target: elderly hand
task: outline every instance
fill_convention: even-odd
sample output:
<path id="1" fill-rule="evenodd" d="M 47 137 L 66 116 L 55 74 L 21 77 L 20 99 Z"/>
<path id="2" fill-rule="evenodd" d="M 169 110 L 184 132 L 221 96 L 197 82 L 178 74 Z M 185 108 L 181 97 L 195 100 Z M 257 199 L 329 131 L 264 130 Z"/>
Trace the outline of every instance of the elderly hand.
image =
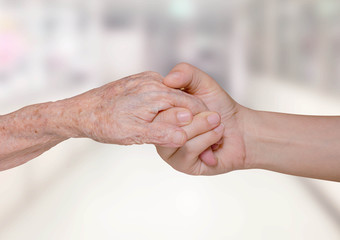
<path id="1" fill-rule="evenodd" d="M 169 88 L 162 83 L 163 79 L 159 74 L 152 72 L 145 72 L 136 75 L 130 76 L 103 86 L 67 100 L 63 100 L 64 104 L 69 107 L 67 114 L 73 124 L 72 127 L 75 137 L 88 137 L 103 143 L 123 144 L 124 145 L 149 143 L 161 146 L 176 147 L 183 145 L 187 141 L 187 136 L 184 130 L 174 124 L 163 122 L 155 122 L 153 121 L 159 112 L 166 110 L 173 107 L 182 107 L 188 109 L 194 114 L 207 110 L 206 106 L 200 99 L 179 90 Z M 177 116 L 184 122 L 190 121 L 191 115 L 186 112 L 179 112 Z"/>
<path id="2" fill-rule="evenodd" d="M 103 143 L 122 144 L 133 144 L 152 143 L 159 146 L 176 147 L 183 145 L 187 140 L 186 132 L 177 125 L 164 121 L 153 121 L 157 114 L 173 107 L 182 107 L 190 110 L 181 111 L 176 114 L 176 119 L 184 124 L 188 124 L 192 119 L 192 115 L 207 110 L 206 106 L 200 99 L 178 90 L 166 87 L 162 82 L 163 78 L 159 74 L 152 72 L 145 72 L 116 81 L 71 98 L 54 102 L 43 103 L 27 106 L 12 113 L 0 116 L 0 170 L 8 169 L 22 164 L 38 156 L 64 140 L 74 137 L 78 138 L 87 137 Z"/>

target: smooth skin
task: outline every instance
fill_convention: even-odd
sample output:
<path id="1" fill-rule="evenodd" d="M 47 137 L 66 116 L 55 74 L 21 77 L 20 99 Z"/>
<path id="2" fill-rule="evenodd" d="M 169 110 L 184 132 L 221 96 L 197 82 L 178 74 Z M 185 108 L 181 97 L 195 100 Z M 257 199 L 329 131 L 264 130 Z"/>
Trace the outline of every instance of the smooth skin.
<path id="1" fill-rule="evenodd" d="M 176 169 L 185 173 L 196 175 L 214 175 L 242 169 L 264 169 L 292 175 L 336 181 L 340 181 L 340 116 L 309 116 L 257 111 L 242 106 L 233 100 L 209 75 L 187 63 L 181 63 L 174 67 L 164 80 L 164 84 L 175 89 L 180 89 L 201 99 L 207 106 L 209 110 L 220 114 L 221 122 L 224 126 L 223 141 L 219 141 L 210 148 L 211 143 L 218 139 L 211 135 L 211 141 L 199 141 L 191 145 L 186 145 L 203 135 L 191 135 L 192 129 L 186 129 L 189 141 L 183 147 L 179 147 L 175 152 L 180 154 L 169 155 L 170 148 L 158 147 L 158 151 L 161 157 Z M 193 168 L 187 168 L 192 158 L 187 156 L 200 156 L 202 162 L 201 167 Z M 216 161 L 209 165 L 211 159 Z M 206 148 L 202 155 L 202 148 Z"/>
<path id="2" fill-rule="evenodd" d="M 189 174 L 201 173 L 202 169 L 207 167 L 207 163 L 201 159 L 200 154 L 206 149 L 220 140 L 223 136 L 224 130 L 224 126 L 221 122 L 221 119 L 218 113 L 214 112 L 203 112 L 193 116 L 192 121 L 187 123 L 180 123 L 174 116 L 179 112 L 189 111 L 189 110 L 178 108 L 172 108 L 159 114 L 155 119 L 155 121 L 166 122 L 180 126 L 186 132 L 188 141 L 181 147 L 175 148 L 157 146 L 157 151 L 166 162 L 176 170 Z"/>
<path id="3" fill-rule="evenodd" d="M 199 99 L 182 91 L 166 87 L 162 82 L 164 77 L 155 72 L 144 72 L 115 81 L 77 96 L 64 100 L 33 105 L 25 107 L 15 112 L 0 117 L 0 170 L 5 170 L 22 164 L 36 157 L 64 140 L 71 138 L 89 138 L 102 143 L 127 145 L 148 143 L 160 146 L 175 147 L 182 146 L 187 140 L 186 132 L 178 126 L 164 121 L 153 121 L 158 113 L 174 107 L 180 107 L 191 110 L 194 115 L 207 110 L 205 104 Z M 192 120 L 192 115 L 187 111 L 179 112 L 178 118 L 187 123 Z"/>

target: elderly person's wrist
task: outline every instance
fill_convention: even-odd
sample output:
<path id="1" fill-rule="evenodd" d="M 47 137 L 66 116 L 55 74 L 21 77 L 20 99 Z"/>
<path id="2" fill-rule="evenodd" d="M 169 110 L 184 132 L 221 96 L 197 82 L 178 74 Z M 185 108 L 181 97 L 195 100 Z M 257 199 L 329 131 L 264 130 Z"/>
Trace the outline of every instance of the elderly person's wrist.
<path id="1" fill-rule="evenodd" d="M 91 103 L 95 102 L 95 98 L 94 100 L 93 97 L 87 97 L 85 93 L 77 96 L 55 102 L 48 103 L 51 110 L 49 114 L 50 122 L 50 127 L 51 131 L 54 134 L 64 138 L 92 138 L 90 133 L 95 126 L 91 125 L 91 120 L 92 108 Z"/>
<path id="2" fill-rule="evenodd" d="M 60 139 L 65 140 L 69 138 L 78 137 L 82 136 L 78 130 L 76 125 L 77 117 L 73 110 L 72 104 L 68 99 L 64 100 L 53 102 L 49 102 L 36 105 L 37 111 L 35 112 L 39 112 L 40 124 L 38 124 L 43 132 L 47 135 L 53 136 Z"/>

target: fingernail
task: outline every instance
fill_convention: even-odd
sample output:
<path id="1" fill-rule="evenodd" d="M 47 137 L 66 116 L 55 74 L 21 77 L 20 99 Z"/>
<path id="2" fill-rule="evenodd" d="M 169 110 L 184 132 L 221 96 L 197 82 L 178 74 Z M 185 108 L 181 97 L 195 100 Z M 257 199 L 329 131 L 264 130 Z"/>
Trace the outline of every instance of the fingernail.
<path id="1" fill-rule="evenodd" d="M 207 117 L 208 122 L 212 125 L 215 125 L 219 123 L 220 122 L 220 118 L 218 114 L 216 113 L 212 114 Z"/>
<path id="2" fill-rule="evenodd" d="M 177 114 L 177 118 L 181 123 L 185 123 L 190 122 L 191 118 L 191 113 L 187 111 L 182 111 L 184 112 L 178 112 Z"/>
<path id="3" fill-rule="evenodd" d="M 182 132 L 178 131 L 174 133 L 174 137 L 173 138 L 174 144 L 182 145 L 183 144 L 185 140 L 185 136 Z"/>
<path id="4" fill-rule="evenodd" d="M 217 150 L 219 148 L 219 144 L 213 144 L 211 147 L 213 151 Z"/>
<path id="5" fill-rule="evenodd" d="M 213 130 L 217 133 L 223 132 L 222 131 L 224 130 L 224 126 L 225 125 L 221 124 Z"/>
<path id="6" fill-rule="evenodd" d="M 219 141 L 211 146 L 212 150 L 215 151 L 220 148 L 223 142 L 223 138 L 222 137 Z"/>

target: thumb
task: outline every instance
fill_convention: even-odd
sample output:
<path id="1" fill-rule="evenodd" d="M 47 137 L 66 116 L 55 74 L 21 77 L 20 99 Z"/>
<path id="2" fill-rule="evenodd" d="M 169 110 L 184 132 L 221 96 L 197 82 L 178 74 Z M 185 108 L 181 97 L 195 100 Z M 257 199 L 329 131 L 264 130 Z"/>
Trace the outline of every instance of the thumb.
<path id="1" fill-rule="evenodd" d="M 168 147 L 174 148 L 183 146 L 186 142 L 188 137 L 187 136 L 187 135 L 183 129 L 175 125 L 169 123 L 159 122 L 153 122 L 149 124 L 148 129 L 144 136 L 145 138 L 143 142 L 145 143 L 157 145 L 157 146 Z"/>
<path id="2" fill-rule="evenodd" d="M 187 63 L 181 63 L 176 65 L 164 79 L 163 83 L 169 87 L 174 88 L 184 88 L 187 93 L 198 95 L 202 95 L 214 92 L 214 91 L 222 89 L 215 80 L 206 73 L 199 69 Z"/>

